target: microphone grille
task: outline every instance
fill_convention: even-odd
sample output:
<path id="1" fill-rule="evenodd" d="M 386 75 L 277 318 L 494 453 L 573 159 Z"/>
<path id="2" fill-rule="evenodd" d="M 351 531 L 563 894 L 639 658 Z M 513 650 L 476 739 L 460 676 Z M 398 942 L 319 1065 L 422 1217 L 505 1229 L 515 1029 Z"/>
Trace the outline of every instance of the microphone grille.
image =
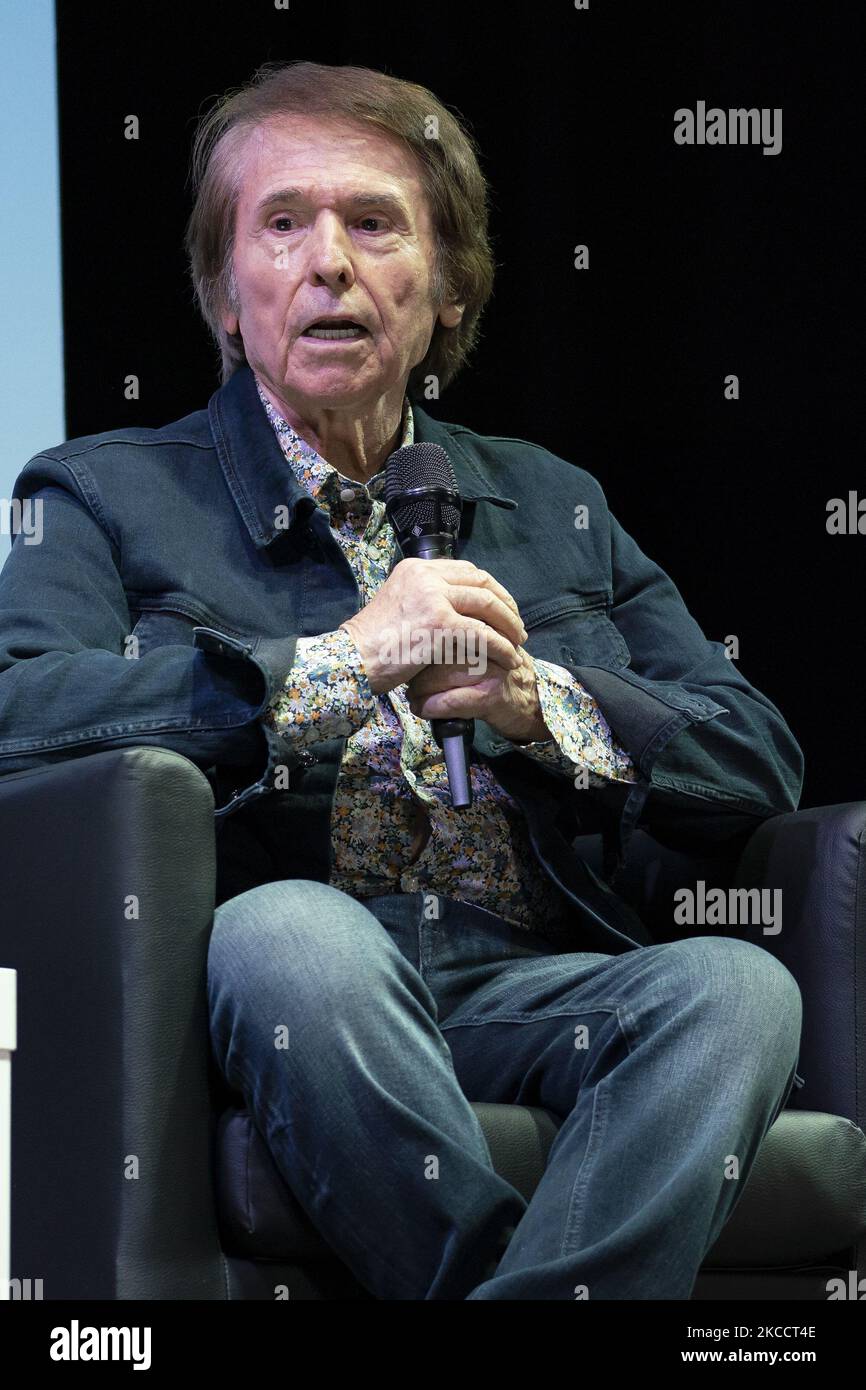
<path id="1" fill-rule="evenodd" d="M 391 503 L 410 488 L 443 488 L 458 492 L 458 485 L 450 459 L 442 446 L 432 442 L 421 442 L 400 447 L 387 461 L 384 486 L 386 505 Z M 400 532 L 409 532 L 416 528 L 435 525 L 437 518 L 437 498 L 419 496 L 405 499 L 394 510 L 394 520 Z M 441 512 L 443 529 L 457 534 L 461 512 L 455 504 L 444 501 Z"/>

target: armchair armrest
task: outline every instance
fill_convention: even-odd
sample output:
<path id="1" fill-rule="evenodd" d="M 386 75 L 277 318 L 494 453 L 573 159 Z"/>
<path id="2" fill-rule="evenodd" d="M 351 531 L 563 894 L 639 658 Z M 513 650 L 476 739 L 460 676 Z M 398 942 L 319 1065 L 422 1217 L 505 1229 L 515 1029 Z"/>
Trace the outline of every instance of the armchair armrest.
<path id="1" fill-rule="evenodd" d="M 42 1279 L 45 1299 L 226 1298 L 210 1167 L 209 1044 L 205 964 L 213 917 L 216 861 L 213 793 L 205 776 L 187 757 L 161 748 L 137 746 L 101 752 L 0 778 L 0 881 L 3 885 L 0 963 L 18 971 L 19 1044 L 13 1072 L 11 1275 Z"/>
<path id="2" fill-rule="evenodd" d="M 780 814 L 763 821 L 745 841 L 701 858 L 663 846 L 641 829 L 635 832 L 624 872 L 614 886 L 642 917 L 658 943 L 678 939 L 685 935 L 716 934 L 751 940 L 776 956 L 797 980 L 803 1000 L 804 1016 L 798 1072 L 805 1083 L 794 1093 L 796 1108 L 843 1116 L 862 1129 L 866 1120 L 866 860 L 864 856 L 866 801 Z M 782 925 L 778 934 L 766 934 L 756 925 L 676 925 L 674 894 L 701 881 L 709 888 L 781 889 Z M 573 846 L 600 872 L 602 859 L 601 836 L 577 836 Z"/>
<path id="3" fill-rule="evenodd" d="M 736 870 L 736 886 L 781 889 L 782 928 L 779 934 L 756 938 L 781 960 L 798 982 L 805 1007 L 798 1070 L 806 1082 L 797 1095 L 797 1109 L 818 1110 L 845 1117 L 862 1129 L 866 1123 L 866 859 L 863 852 L 866 833 L 866 802 L 854 802 L 782 814 L 764 821 L 752 835 Z"/>

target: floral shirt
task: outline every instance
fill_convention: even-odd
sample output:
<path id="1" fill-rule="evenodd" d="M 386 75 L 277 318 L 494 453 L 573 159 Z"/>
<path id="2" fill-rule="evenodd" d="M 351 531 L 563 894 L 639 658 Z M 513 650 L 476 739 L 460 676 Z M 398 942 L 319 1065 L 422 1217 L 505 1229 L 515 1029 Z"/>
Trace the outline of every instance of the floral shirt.
<path id="1" fill-rule="evenodd" d="M 295 747 L 341 736 L 348 738 L 332 809 L 333 858 L 330 884 L 358 899 L 388 893 L 425 891 L 468 901 L 519 927 L 554 936 L 574 920 L 574 906 L 536 861 L 520 810 L 485 764 L 470 765 L 473 805 L 455 811 L 451 804 L 443 752 L 433 739 L 430 722 L 415 717 L 408 706 L 405 684 L 379 696 L 372 693 L 357 646 L 345 628 L 297 640 L 296 663 L 263 719 Z M 365 484 L 343 477 L 290 427 L 257 384 L 261 401 L 297 480 L 329 514 L 330 524 L 355 576 L 365 605 L 388 577 L 396 542 L 384 504 L 384 467 Z M 533 657 L 542 712 L 552 739 L 514 746 L 524 755 L 575 775 L 585 767 L 589 786 L 609 779 L 634 782 L 637 776 L 629 755 L 616 741 L 595 700 L 565 668 Z M 413 443 L 413 418 L 409 398 L 404 399 L 402 445 Z"/>

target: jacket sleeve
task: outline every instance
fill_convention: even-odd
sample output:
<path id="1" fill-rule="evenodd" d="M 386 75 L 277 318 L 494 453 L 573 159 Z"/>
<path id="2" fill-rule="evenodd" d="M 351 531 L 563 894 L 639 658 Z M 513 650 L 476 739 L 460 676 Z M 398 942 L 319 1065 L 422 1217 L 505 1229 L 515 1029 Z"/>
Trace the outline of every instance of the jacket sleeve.
<path id="1" fill-rule="evenodd" d="M 778 708 L 737 669 L 722 643 L 708 639 L 690 613 L 672 580 L 610 516 L 611 565 L 613 597 L 610 617 L 629 648 L 631 663 L 623 668 L 569 664 L 568 668 L 588 688 L 640 772 L 640 781 L 631 791 L 618 782 L 582 793 L 621 813 L 620 860 L 634 825 L 639 823 L 660 842 L 693 853 L 741 834 L 748 835 L 762 819 L 797 809 L 803 781 L 803 754 Z"/>
<path id="2" fill-rule="evenodd" d="M 119 544 L 99 519 L 69 467 L 60 460 L 36 456 L 19 476 L 14 495 L 41 506 L 41 524 L 30 542 L 22 529 L 16 535 L 0 575 L 0 775 L 129 745 L 154 745 L 178 751 L 205 770 L 215 765 L 268 767 L 277 760 L 259 717 L 291 668 L 296 638 L 239 642 L 209 629 L 196 629 L 195 644 L 163 645 L 135 659 L 129 638 L 131 617 L 121 573 Z"/>

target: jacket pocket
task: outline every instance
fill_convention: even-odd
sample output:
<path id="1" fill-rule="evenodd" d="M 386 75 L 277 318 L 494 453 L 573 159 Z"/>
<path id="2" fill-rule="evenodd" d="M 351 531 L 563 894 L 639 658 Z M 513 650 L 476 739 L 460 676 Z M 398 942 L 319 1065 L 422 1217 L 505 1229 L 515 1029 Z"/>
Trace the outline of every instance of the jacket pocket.
<path id="1" fill-rule="evenodd" d="M 156 608 L 134 611 L 131 615 L 135 620 L 131 635 L 135 640 L 136 654 L 140 657 L 157 648 L 168 645 L 194 645 L 194 628 L 203 621 L 200 617 L 177 609 Z"/>
<path id="2" fill-rule="evenodd" d="M 607 591 L 595 591 L 583 594 L 560 596 L 535 605 L 521 616 L 529 636 L 524 645 L 529 654 L 555 663 L 576 666 L 589 664 L 622 669 L 630 664 L 631 656 L 626 642 L 610 618 L 611 596 Z"/>

